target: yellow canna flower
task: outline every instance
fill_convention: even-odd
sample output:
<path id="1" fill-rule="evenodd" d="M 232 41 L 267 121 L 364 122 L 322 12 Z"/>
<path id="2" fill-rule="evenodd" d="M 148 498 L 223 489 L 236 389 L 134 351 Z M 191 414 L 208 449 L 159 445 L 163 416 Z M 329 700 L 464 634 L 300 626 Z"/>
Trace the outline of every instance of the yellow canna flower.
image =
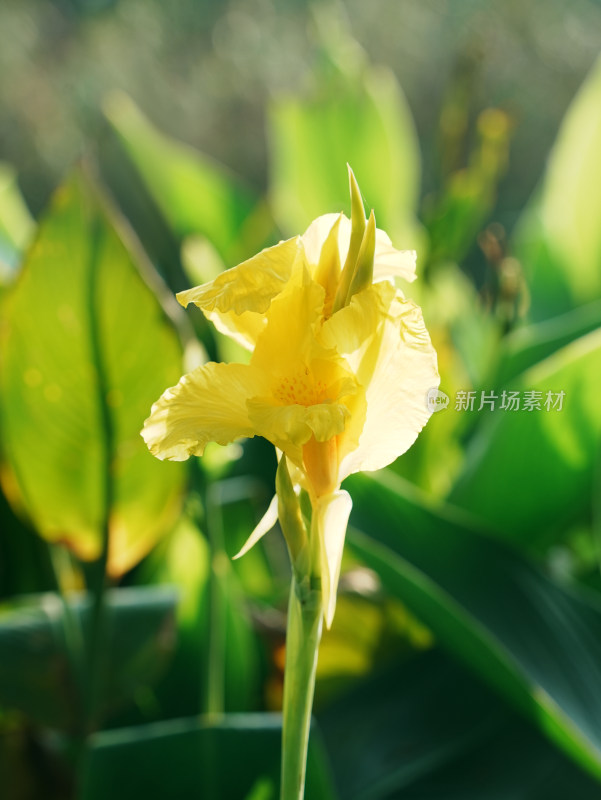
<path id="1" fill-rule="evenodd" d="M 409 448 L 430 416 L 425 394 L 439 383 L 435 354 L 419 308 L 394 285 L 395 278 L 415 279 L 415 253 L 395 250 L 386 234 L 376 229 L 373 215 L 366 221 L 358 187 L 350 170 L 352 216 L 326 215 L 315 220 L 302 236 L 282 242 L 218 276 L 214 281 L 178 294 L 181 304 L 195 303 L 218 329 L 253 351 L 248 365 L 207 363 L 182 378 L 177 386 L 167 390 L 153 407 L 142 434 L 152 453 L 160 459 L 181 460 L 202 453 L 209 440 L 223 445 L 243 437 L 263 436 L 283 454 L 297 493 L 301 488 L 309 493 L 313 510 L 310 536 L 319 554 L 312 570 L 321 577 L 325 624 L 331 624 L 351 499 L 339 486 L 350 473 L 383 469 Z M 278 516 L 278 495 L 238 556 L 243 554 L 274 525 Z"/>

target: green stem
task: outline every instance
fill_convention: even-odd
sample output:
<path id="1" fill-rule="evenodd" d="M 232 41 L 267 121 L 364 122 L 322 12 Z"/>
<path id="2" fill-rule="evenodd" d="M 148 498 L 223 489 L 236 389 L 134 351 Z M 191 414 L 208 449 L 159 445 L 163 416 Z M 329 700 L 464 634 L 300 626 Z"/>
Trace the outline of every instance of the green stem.
<path id="1" fill-rule="evenodd" d="M 311 588 L 308 578 L 300 583 L 293 577 L 289 602 L 286 644 L 286 656 L 283 713 L 282 775 L 280 800 L 303 800 L 306 765 L 318 650 L 321 636 L 323 612 L 320 588 Z"/>

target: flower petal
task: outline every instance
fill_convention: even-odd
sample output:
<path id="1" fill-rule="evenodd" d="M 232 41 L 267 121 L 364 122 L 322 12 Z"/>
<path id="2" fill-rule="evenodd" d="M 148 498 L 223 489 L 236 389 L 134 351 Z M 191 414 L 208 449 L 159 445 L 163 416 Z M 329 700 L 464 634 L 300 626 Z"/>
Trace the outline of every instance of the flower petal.
<path id="1" fill-rule="evenodd" d="M 325 441 L 342 433 L 349 414 L 348 408 L 340 402 L 324 403 L 306 406 L 297 404 L 283 405 L 269 397 L 257 397 L 248 401 L 248 415 L 256 434 L 267 439 L 284 452 L 293 463 L 302 468 L 302 447 L 313 435 L 317 441 Z"/>
<path id="2" fill-rule="evenodd" d="M 357 471 L 373 471 L 388 465 L 409 448 L 430 416 L 426 400 L 428 390 L 439 385 L 436 356 L 418 306 L 404 299 L 400 292 L 388 284 L 377 284 L 354 296 L 350 305 L 340 311 L 323 325 L 322 338 L 326 346 L 335 346 L 354 372 L 359 383 L 365 390 L 366 407 L 364 420 L 359 414 L 353 413 L 339 442 L 341 480 Z"/>
<path id="3" fill-rule="evenodd" d="M 371 346 L 365 354 L 358 372 L 358 379 L 366 384 L 367 415 L 358 447 L 344 458 L 341 465 L 341 477 L 359 471 L 378 470 L 391 463 L 411 446 L 431 415 L 426 400 L 428 390 L 439 385 L 440 379 L 437 369 L 437 358 L 418 306 L 397 297 L 393 305 L 394 317 L 386 320 Z"/>
<path id="4" fill-rule="evenodd" d="M 335 612 L 338 585 L 346 531 L 352 505 L 351 498 L 347 491 L 341 490 L 317 499 L 314 505 L 312 525 L 315 526 L 311 535 L 317 535 L 320 548 L 320 565 L 324 614 L 326 628 L 330 628 Z"/>
<path id="5" fill-rule="evenodd" d="M 293 373 L 306 366 L 309 360 L 323 354 L 323 347 L 319 346 L 314 334 L 322 314 L 326 290 L 310 278 L 306 270 L 300 279 L 291 282 L 273 301 L 267 315 L 267 326 L 258 340 L 251 360 L 252 364 L 274 375 L 287 375 Z"/>
<path id="6" fill-rule="evenodd" d="M 384 230 L 376 229 L 376 243 L 374 265 L 374 282 L 393 279 L 399 277 L 412 283 L 416 278 L 416 250 L 397 250 Z"/>
<path id="7" fill-rule="evenodd" d="M 312 267 L 316 267 L 319 263 L 323 245 L 334 225 L 339 219 L 338 240 L 340 255 L 345 257 L 349 246 L 351 230 L 351 222 L 345 214 L 328 213 L 313 220 L 301 238 L 308 264 Z M 344 259 L 340 258 L 341 263 L 344 263 Z"/>
<path id="8" fill-rule="evenodd" d="M 152 454 L 161 459 L 180 461 L 187 459 L 191 455 L 202 455 L 206 444 L 211 441 L 223 445 L 242 437 L 252 437 L 256 433 L 250 422 L 246 405 L 247 398 L 264 392 L 266 388 L 263 373 L 248 365 L 234 364 L 217 364 L 212 362 L 199 367 L 183 377 L 175 387 L 168 389 L 152 407 L 150 416 L 145 422 L 142 435 Z"/>
<path id="9" fill-rule="evenodd" d="M 250 259 L 222 273 L 209 283 L 178 293 L 177 299 L 184 306 L 194 302 L 221 332 L 229 335 L 251 350 L 265 324 L 264 315 L 276 295 L 280 293 L 289 280 L 296 266 L 304 261 L 304 253 L 298 236 L 261 251 Z"/>
<path id="10" fill-rule="evenodd" d="M 389 237 L 386 232 L 380 229 L 376 229 L 376 242 L 374 262 L 374 281 L 392 280 L 398 276 L 410 282 L 416 279 L 416 252 L 412 250 L 398 250 L 393 246 Z M 343 214 L 327 214 L 319 217 L 311 223 L 301 238 L 305 251 L 307 261 L 313 271 L 318 264 L 322 247 L 335 222 L 340 218 L 338 233 L 338 239 L 341 264 L 345 261 L 349 246 L 351 233 L 351 221 Z"/>
<path id="11" fill-rule="evenodd" d="M 239 552 L 232 559 L 238 559 L 244 555 L 267 533 L 274 527 L 278 519 L 278 498 L 275 494 L 269 505 L 267 510 Z"/>
<path id="12" fill-rule="evenodd" d="M 221 333 L 231 338 L 247 350 L 252 351 L 259 336 L 266 326 L 266 319 L 264 315 L 249 311 L 244 312 L 239 315 L 232 311 L 223 312 L 216 310 L 203 310 L 204 315 L 215 327 Z"/>
<path id="13" fill-rule="evenodd" d="M 353 372 L 357 372 L 361 364 L 365 351 L 389 314 L 389 310 L 397 293 L 394 287 L 387 282 L 380 282 L 353 296 L 349 305 L 341 309 L 329 319 L 325 321 L 319 335 L 320 340 L 325 348 L 334 350 L 343 357 Z"/>

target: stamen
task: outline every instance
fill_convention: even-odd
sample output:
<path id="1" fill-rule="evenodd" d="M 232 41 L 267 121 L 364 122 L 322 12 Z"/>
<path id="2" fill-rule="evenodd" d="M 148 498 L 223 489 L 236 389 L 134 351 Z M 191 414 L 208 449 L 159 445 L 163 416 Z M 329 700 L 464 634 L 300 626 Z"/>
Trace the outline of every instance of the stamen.
<path id="1" fill-rule="evenodd" d="M 315 380 L 309 369 L 306 367 L 294 375 L 284 377 L 279 383 L 274 386 L 273 393 L 274 397 L 281 402 L 286 405 L 296 404 L 305 406 L 309 406 L 329 401 L 326 395 L 326 385 L 324 381 L 320 380 Z"/>

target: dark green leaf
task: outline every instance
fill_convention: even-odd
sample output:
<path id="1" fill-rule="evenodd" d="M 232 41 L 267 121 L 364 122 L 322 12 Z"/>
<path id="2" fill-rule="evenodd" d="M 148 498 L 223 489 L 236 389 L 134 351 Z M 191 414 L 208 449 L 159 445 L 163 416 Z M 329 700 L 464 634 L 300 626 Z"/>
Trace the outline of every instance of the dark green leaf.
<path id="1" fill-rule="evenodd" d="M 379 479 L 355 477 L 347 482 L 354 501 L 353 523 L 367 533 L 351 532 L 349 538 L 352 549 L 379 574 L 386 589 L 402 600 L 433 632 L 442 645 L 456 655 L 500 693 L 507 697 L 546 734 L 583 766 L 601 780 L 601 737 L 597 721 L 601 714 L 601 610 L 560 589 L 523 558 L 481 534 L 458 510 L 433 507 L 413 488 L 388 473 Z"/>
<path id="2" fill-rule="evenodd" d="M 184 800 L 195 797 L 217 800 L 228 798 L 244 800 L 275 800 L 279 795 L 279 776 L 281 717 L 274 714 L 227 715 L 218 720 L 208 718 L 175 720 L 145 727 L 103 732 L 93 737 L 85 768 L 81 796 L 82 800 L 129 800 L 135 795 L 151 800 L 168 797 L 172 800 Z M 318 731 L 314 726 L 310 740 L 307 773 L 306 797 L 312 800 L 334 800 L 329 771 Z"/>
<path id="3" fill-rule="evenodd" d="M 599 785 L 554 748 L 536 729 L 513 712 L 477 679 L 440 651 L 433 651 L 378 672 L 352 689 L 319 717 L 340 795 L 348 800 L 392 800 L 399 797 L 439 800 L 563 800 L 568 797 L 589 800 L 599 797 Z"/>
<path id="4" fill-rule="evenodd" d="M 498 360 L 492 373 L 492 385 L 501 388 L 514 379 L 520 374 L 576 339 L 583 336 L 601 326 L 601 301 L 597 301 L 548 320 L 516 329 L 503 340 Z"/>
<path id="5" fill-rule="evenodd" d="M 86 598 L 69 600 L 70 613 L 65 615 L 65 607 L 57 595 L 49 594 L 29 598 L 18 606 L 0 613 L 0 706 L 20 710 L 37 723 L 74 732 L 80 724 L 82 711 L 81 688 L 87 676 L 79 674 L 88 630 L 89 602 Z M 172 589 L 152 587 L 114 590 L 107 593 L 107 622 L 106 645 L 102 655 L 102 675 L 101 706 L 105 716 L 131 700 L 140 688 L 149 686 L 158 677 L 174 645 L 174 619 L 177 596 Z"/>

